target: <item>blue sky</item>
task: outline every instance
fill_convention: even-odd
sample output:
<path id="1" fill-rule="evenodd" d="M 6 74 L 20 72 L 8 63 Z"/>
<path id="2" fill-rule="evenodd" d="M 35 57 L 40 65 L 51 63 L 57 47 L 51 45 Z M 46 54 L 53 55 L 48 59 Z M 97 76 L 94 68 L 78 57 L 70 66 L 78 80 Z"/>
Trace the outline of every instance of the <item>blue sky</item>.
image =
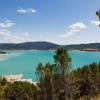
<path id="1" fill-rule="evenodd" d="M 10 43 L 33 41 L 47 41 L 60 44 L 74 44 L 96 42 L 100 42 L 100 29 L 98 26 L 99 22 L 97 17 L 95 14 L 96 11 L 100 9 L 100 1 L 98 0 L 0 0 L 0 42 L 12 42 Z"/>

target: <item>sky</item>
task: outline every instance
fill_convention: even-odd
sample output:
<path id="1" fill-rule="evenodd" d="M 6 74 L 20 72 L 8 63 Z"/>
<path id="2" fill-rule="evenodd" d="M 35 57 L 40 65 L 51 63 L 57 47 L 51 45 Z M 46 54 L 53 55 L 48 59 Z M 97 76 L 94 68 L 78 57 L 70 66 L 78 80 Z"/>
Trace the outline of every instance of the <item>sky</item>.
<path id="1" fill-rule="evenodd" d="M 71 44 L 90 43 L 100 43 L 100 29 L 98 26 L 100 22 L 99 23 L 98 18 L 95 13 L 97 11 L 100 9 L 100 0 L 0 0 L 0 43 L 15 43 L 41 41 L 46 41 L 55 43 L 60 44 Z"/>

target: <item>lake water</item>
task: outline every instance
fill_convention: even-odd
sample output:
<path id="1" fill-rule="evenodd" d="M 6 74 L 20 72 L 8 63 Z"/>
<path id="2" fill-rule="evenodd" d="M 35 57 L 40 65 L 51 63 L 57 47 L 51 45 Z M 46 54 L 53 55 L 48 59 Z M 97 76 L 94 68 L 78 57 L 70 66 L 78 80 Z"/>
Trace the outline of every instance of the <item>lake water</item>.
<path id="1" fill-rule="evenodd" d="M 0 53 L 0 75 L 15 74 L 23 74 L 24 76 L 24 78 L 33 78 L 31 79 L 36 80 L 36 74 L 35 76 L 36 68 L 37 64 L 40 62 L 42 62 L 44 64 L 49 63 L 47 62 L 53 63 L 53 57 L 55 53 L 55 51 L 45 51 L 47 50 L 39 51 L 31 50 L 28 50 L 24 51 L 9 51 L 12 53 L 6 54 L 1 55 Z M 68 52 L 70 56 L 72 59 L 72 68 L 75 69 L 79 67 L 81 67 L 85 64 L 89 64 L 93 62 L 99 62 L 100 60 L 100 52 L 95 52 L 79 51 L 70 51 Z"/>

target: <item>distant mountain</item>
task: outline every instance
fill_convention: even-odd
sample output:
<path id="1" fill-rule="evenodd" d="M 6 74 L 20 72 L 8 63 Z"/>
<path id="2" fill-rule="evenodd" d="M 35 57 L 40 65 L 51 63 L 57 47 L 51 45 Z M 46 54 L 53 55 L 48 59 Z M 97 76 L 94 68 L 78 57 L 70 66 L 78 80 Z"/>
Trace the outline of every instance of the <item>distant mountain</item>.
<path id="1" fill-rule="evenodd" d="M 53 43 L 47 42 L 26 42 L 24 43 L 15 43 L 17 44 L 13 43 L 1 43 L 0 45 L 0 49 L 5 49 L 3 50 L 8 49 L 9 50 L 16 49 L 20 50 L 21 49 L 27 50 L 28 49 L 34 49 L 43 50 L 54 49 L 59 47 L 59 45 Z"/>
<path id="2" fill-rule="evenodd" d="M 100 50 L 100 43 L 91 43 L 87 44 L 79 44 L 67 45 L 63 46 L 68 49 L 73 49 L 71 50 L 75 49 L 82 50 L 87 50 L 91 49 L 92 51 L 92 49 L 96 50 L 96 49 Z"/>
<path id="3" fill-rule="evenodd" d="M 80 50 L 84 50 L 95 49 L 93 50 L 97 49 L 100 50 L 100 43 L 96 43 L 84 44 L 80 44 L 66 45 L 60 45 L 48 42 L 41 41 L 43 42 L 39 41 L 41 42 L 31 42 L 17 43 L 0 43 L 0 49 L 7 50 L 5 49 L 12 50 L 14 49 L 19 50 L 28 50 L 32 49 L 41 50 L 46 50 L 55 49 L 60 47 L 64 47 L 71 50 L 76 49 Z"/>

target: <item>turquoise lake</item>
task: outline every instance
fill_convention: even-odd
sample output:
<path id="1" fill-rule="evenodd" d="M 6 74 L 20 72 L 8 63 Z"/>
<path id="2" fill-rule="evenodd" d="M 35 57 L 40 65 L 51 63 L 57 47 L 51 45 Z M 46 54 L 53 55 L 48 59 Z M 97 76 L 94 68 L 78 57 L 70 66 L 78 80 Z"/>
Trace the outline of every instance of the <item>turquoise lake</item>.
<path id="1" fill-rule="evenodd" d="M 36 50 L 38 51 L 34 50 L 18 51 L 14 50 L 16 51 L 8 51 L 11 53 L 7 54 L 0 54 L 0 75 L 15 74 L 23 74 L 24 76 L 24 78 L 33 78 L 31 79 L 36 80 L 36 76 L 35 71 L 36 73 L 36 67 L 39 62 L 42 62 L 44 64 L 49 63 L 47 62 L 52 63 L 53 63 L 53 57 L 55 53 L 55 51 L 48 51 L 44 50 L 42 51 Z M 75 68 L 81 67 L 85 64 L 89 64 L 93 62 L 99 62 L 100 60 L 100 52 L 96 52 L 80 51 L 70 51 L 68 52 L 69 54 L 72 59 L 72 69 L 77 69 Z"/>

